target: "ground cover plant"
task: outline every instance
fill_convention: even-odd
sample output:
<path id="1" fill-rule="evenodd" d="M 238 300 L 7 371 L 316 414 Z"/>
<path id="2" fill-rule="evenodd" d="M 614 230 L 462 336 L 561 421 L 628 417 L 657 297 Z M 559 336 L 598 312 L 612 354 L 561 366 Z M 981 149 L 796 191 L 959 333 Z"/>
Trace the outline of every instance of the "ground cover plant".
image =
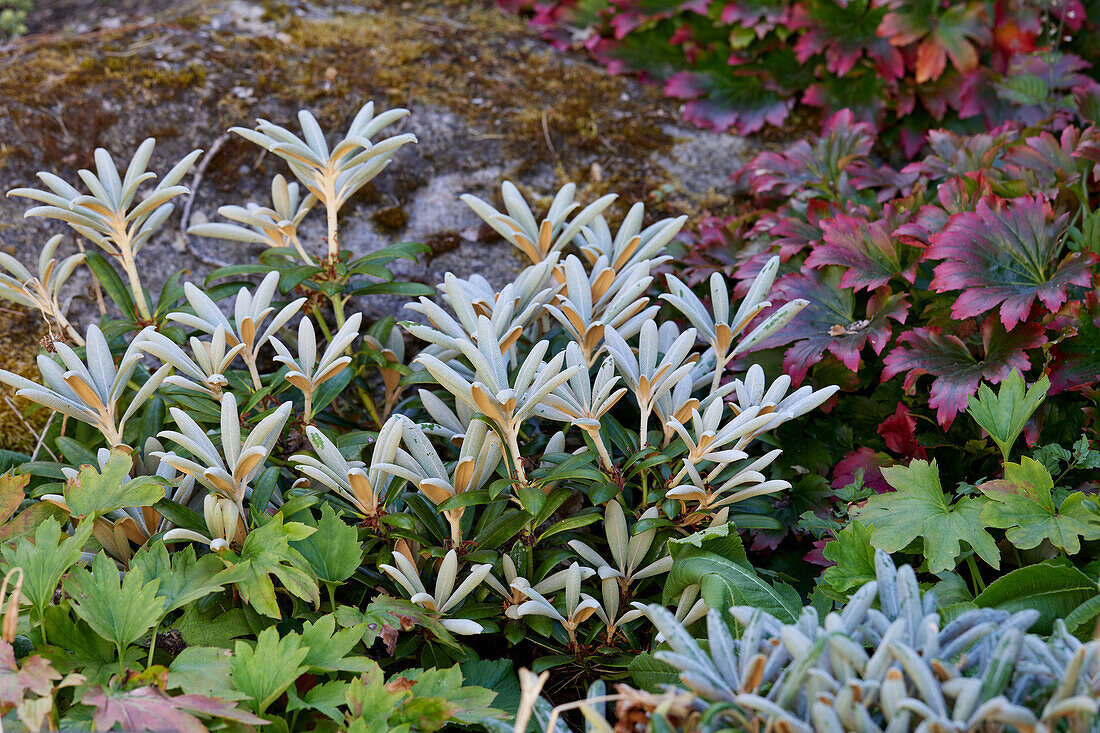
<path id="1" fill-rule="evenodd" d="M 1096 5 L 1075 0 L 917 3 L 818 0 L 765 2 L 743 0 L 497 0 L 503 8 L 530 13 L 531 24 L 559 48 L 584 47 L 614 72 L 634 72 L 662 85 L 667 96 L 685 100 L 684 115 L 701 126 L 749 134 L 767 125 L 781 127 L 800 106 L 830 114 L 847 108 L 862 121 L 884 128 L 912 154 L 925 143 L 925 130 L 947 122 L 972 131 L 1016 119 L 1034 123 L 1052 116 L 1057 130 L 1071 118 L 1077 102 L 1095 107 L 1098 84 L 1084 72 L 1095 57 Z"/>
<path id="2" fill-rule="evenodd" d="M 54 236 L 32 266 L 0 253 L 0 297 L 38 311 L 50 327 L 36 381 L 0 370 L 0 379 L 49 416 L 33 455 L 2 452 L 0 550 L 4 720 L 31 728 L 341 730 L 533 729 L 848 730 L 1087 730 L 1096 725 L 1100 648 L 1090 638 L 1100 607 L 1095 433 L 1098 221 L 1091 204 L 1099 142 L 1093 129 L 1069 125 L 1057 136 L 1020 127 L 968 138 L 933 132 L 930 155 L 898 171 L 872 158 L 873 129 L 847 112 L 834 115 L 821 137 L 755 159 L 745 173 L 762 206 L 751 222 L 725 222 L 703 246 L 677 244 L 687 217 L 648 222 L 640 202 L 612 220 L 613 195 L 582 203 L 570 183 L 538 215 L 508 181 L 493 201 L 463 200 L 530 263 L 509 284 L 447 275 L 435 289 L 395 278 L 393 262 L 425 254 L 426 246 L 402 241 L 356 258 L 341 246 L 341 208 L 416 138 L 387 131 L 408 112 L 365 105 L 339 136 L 302 111 L 295 129 L 264 120 L 231 131 L 286 163 L 266 202 L 228 205 L 189 233 L 259 250 L 253 263 L 216 269 L 203 283 L 173 277 L 155 294 L 142 282 L 142 249 L 171 216 L 199 150 L 161 174 L 148 170 L 155 142 L 143 141 L 126 162 L 98 149 L 78 182 L 41 172 L 41 187 L 9 191 L 83 240 L 86 252 L 59 260 Z M 115 311 L 82 330 L 66 314 L 61 290 L 78 267 L 88 268 Z M 365 323 L 356 299 L 378 295 L 406 297 L 411 320 Z M 306 217 L 325 221 L 323 242 L 301 235 Z"/>
<path id="3" fill-rule="evenodd" d="M 769 381 L 758 367 L 723 385 L 727 364 L 780 329 L 806 304 L 797 300 L 761 320 L 779 260 L 769 262 L 745 297 L 734 299 L 717 280 L 710 308 L 679 282 L 655 298 L 653 273 L 685 219 L 644 224 L 642 205 L 634 205 L 614 233 L 603 216 L 613 195 L 581 207 L 564 186 L 540 222 L 510 183 L 502 189 L 503 211 L 472 197 L 466 203 L 530 259 L 531 265 L 499 291 L 482 279 L 447 276 L 438 290 L 395 281 L 387 264 L 422 253 L 424 246 L 401 242 L 353 260 L 340 246 L 340 207 L 415 138 L 383 132 L 406 113 L 366 105 L 339 140 L 325 134 L 310 113 L 300 113 L 298 133 L 266 121 L 233 131 L 286 161 L 289 175 L 274 178 L 271 203 L 222 207 L 223 221 L 192 227 L 191 234 L 262 246 L 257 263 L 220 269 L 200 284 L 172 279 L 154 296 L 141 282 L 140 250 L 167 220 L 198 150 L 161 175 L 147 170 L 155 142 L 146 140 L 123 166 L 102 149 L 79 177 L 86 193 L 51 173 L 39 174 L 43 187 L 10 191 L 33 202 L 26 214 L 60 219 L 88 243 L 88 252 L 57 261 L 58 237 L 48 240 L 35 272 L 4 254 L 4 297 L 38 309 L 51 327 L 37 382 L 0 370 L 0 379 L 52 414 L 34 457 L 6 452 L 4 564 L 9 573 L 5 710 L 30 728 L 77 725 L 180 728 L 272 726 L 276 729 L 365 729 L 386 717 L 389 727 L 431 730 L 450 722 L 500 727 L 520 709 L 513 659 L 556 674 L 551 694 L 560 698 L 600 678 L 620 679 L 657 633 L 632 602 L 665 601 L 687 623 L 736 596 L 798 603 L 794 589 L 741 561 L 736 526 L 776 527 L 763 497 L 789 488 L 771 475 L 782 451 L 761 443 L 777 426 L 817 409 L 836 389 L 790 389 L 786 376 Z M 59 288 L 81 266 L 88 267 L 120 315 L 79 331 L 62 311 Z M 407 296 L 418 321 L 365 323 L 350 299 L 377 292 Z M 305 243 L 297 234 L 303 219 L 324 209 L 326 241 Z M 406 361 L 404 331 L 424 343 L 413 360 Z M 737 570 L 716 587 L 711 561 Z M 672 572 L 675 559 L 700 561 L 698 568 Z M 695 325 L 657 317 L 663 305 Z"/>

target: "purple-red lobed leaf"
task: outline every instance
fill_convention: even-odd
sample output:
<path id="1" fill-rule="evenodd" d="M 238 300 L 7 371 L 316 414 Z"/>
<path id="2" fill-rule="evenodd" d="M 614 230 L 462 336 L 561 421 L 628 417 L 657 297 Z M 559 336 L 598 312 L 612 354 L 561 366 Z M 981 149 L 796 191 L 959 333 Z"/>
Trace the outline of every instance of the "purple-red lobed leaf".
<path id="1" fill-rule="evenodd" d="M 872 221 L 857 216 L 839 215 L 822 223 L 823 243 L 814 247 L 805 264 L 812 267 L 839 265 L 847 268 L 839 284 L 845 288 L 874 290 L 886 285 L 893 277 L 900 277 L 910 283 L 914 283 L 920 250 L 910 244 L 893 236 L 893 232 L 902 223 L 904 216 L 893 205 L 887 205 L 882 212 L 882 218 Z"/>
<path id="2" fill-rule="evenodd" d="M 773 290 L 773 302 L 787 302 L 799 298 L 808 300 L 809 304 L 776 336 L 762 344 L 764 348 L 794 342 L 784 354 L 784 370 L 797 384 L 803 380 L 810 367 L 822 359 L 826 352 L 833 353 L 849 370 L 856 371 L 860 363 L 860 353 L 865 346 L 870 346 L 876 354 L 881 353 L 892 333 L 891 321 L 904 323 L 909 306 L 904 295 L 891 293 L 887 287 L 873 293 L 862 316 L 856 315 L 856 298 L 852 291 L 840 287 L 841 268 L 831 267 L 820 270 L 811 270 L 781 278 Z"/>
<path id="3" fill-rule="evenodd" d="M 1055 311 L 1066 302 L 1069 286 L 1087 287 L 1092 281 L 1093 256 L 1083 253 L 1071 253 L 1062 258 L 1063 239 L 1068 217 L 1055 215 L 1049 203 L 1041 197 L 1024 196 L 1007 202 L 991 197 L 979 201 L 975 212 L 962 212 L 951 217 L 943 231 L 933 236 L 925 256 L 930 260 L 940 260 L 930 287 L 940 293 L 962 290 L 951 310 L 956 318 L 974 317 L 998 307 L 1002 324 L 1008 329 L 1025 320 L 1037 298 L 1050 311 Z"/>
<path id="4" fill-rule="evenodd" d="M 918 378 L 923 375 L 932 375 L 929 406 L 937 410 L 937 419 L 945 429 L 950 426 L 957 414 L 967 408 L 969 396 L 973 395 L 982 381 L 997 384 L 1015 369 L 1025 373 L 1031 365 L 1027 351 L 1046 343 L 1045 329 L 1040 324 L 1024 323 L 1007 332 L 994 316 L 982 322 L 980 343 L 973 343 L 934 327 L 919 327 L 899 336 L 898 345 L 886 356 L 882 380 L 886 381 L 899 374 L 905 373 L 904 389 L 911 393 Z"/>

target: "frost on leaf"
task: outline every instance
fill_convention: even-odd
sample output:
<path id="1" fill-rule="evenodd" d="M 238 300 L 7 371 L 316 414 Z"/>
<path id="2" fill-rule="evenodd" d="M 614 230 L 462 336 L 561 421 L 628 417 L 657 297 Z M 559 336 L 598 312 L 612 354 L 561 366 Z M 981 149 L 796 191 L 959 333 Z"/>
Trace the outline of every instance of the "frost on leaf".
<path id="1" fill-rule="evenodd" d="M 1026 196 L 1006 202 L 993 199 L 979 200 L 975 213 L 965 212 L 952 216 L 944 230 L 932 237 L 926 256 L 931 260 L 940 260 L 930 287 L 940 293 L 963 290 L 951 309 L 955 319 L 973 317 L 999 307 L 1001 321 L 1008 330 L 1025 319 L 1037 298 L 1053 313 L 1067 301 L 1069 286 L 1087 287 L 1093 279 L 1089 269 L 1094 259 L 1090 254 L 1074 253 L 1061 257 L 1067 215 L 1055 216 L 1049 203 L 1042 198 Z"/>
<path id="2" fill-rule="evenodd" d="M 869 344 L 876 354 L 881 353 L 892 333 L 891 320 L 904 324 L 908 308 L 903 294 L 891 294 L 888 288 L 881 288 L 872 295 L 864 312 L 857 315 L 855 293 L 840 286 L 841 268 L 831 267 L 785 277 L 776 283 L 773 293 L 774 301 L 785 302 L 800 298 L 810 302 L 773 340 L 764 343 L 765 348 L 793 342 L 784 355 L 784 369 L 796 383 L 804 379 L 808 369 L 822 359 L 826 350 L 855 372 L 860 364 L 860 351 Z"/>
<path id="3" fill-rule="evenodd" d="M 910 393 L 916 381 L 922 375 L 933 375 L 929 406 L 937 410 L 937 419 L 945 429 L 950 426 L 956 415 L 967 408 L 969 396 L 975 394 L 982 380 L 996 385 L 1014 369 L 1024 372 L 1031 366 L 1026 350 L 1040 346 L 1047 341 L 1042 325 L 1027 323 L 1007 332 L 996 318 L 990 316 L 981 324 L 980 343 L 970 343 L 953 334 L 946 334 L 934 327 L 912 329 L 898 338 L 898 345 L 885 358 L 883 381 L 905 372 L 904 389 Z"/>
<path id="4" fill-rule="evenodd" d="M 885 285 L 892 277 L 899 276 L 912 284 L 915 280 L 919 250 L 893 236 L 893 232 L 901 223 L 902 216 L 894 206 L 886 205 L 881 219 L 870 221 L 857 216 L 840 215 L 823 223 L 824 242 L 815 247 L 806 261 L 807 266 L 839 265 L 847 268 L 839 283 L 844 288 L 875 290 Z"/>

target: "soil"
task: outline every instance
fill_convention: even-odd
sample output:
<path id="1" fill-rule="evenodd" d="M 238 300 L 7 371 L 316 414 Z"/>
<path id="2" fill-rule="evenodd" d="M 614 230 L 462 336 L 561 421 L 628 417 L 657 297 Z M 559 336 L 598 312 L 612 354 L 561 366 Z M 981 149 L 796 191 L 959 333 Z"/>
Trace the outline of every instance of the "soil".
<path id="1" fill-rule="evenodd" d="M 521 266 L 508 245 L 490 236 L 457 196 L 468 192 L 499 204 L 498 186 L 505 178 L 517 182 L 535 208 L 546 205 L 563 182 L 575 180 L 582 203 L 612 191 L 620 194 L 613 216 L 639 200 L 646 202 L 648 217 L 731 213 L 739 204 L 730 177 L 764 142 L 694 130 L 681 121 L 676 103 L 630 78 L 613 77 L 586 59 L 552 51 L 520 19 L 495 9 L 491 0 L 265 0 L 262 4 L 236 0 L 56 0 L 37 3 L 30 19 L 32 34 L 0 48 L 8 61 L 0 69 L 0 188 L 35 185 L 35 172 L 46 170 L 75 183 L 78 169 L 91 166 L 94 148 L 106 147 L 122 167 L 144 137 L 158 140 L 149 170 L 163 172 L 189 151 L 221 142 L 193 196 L 190 224 L 216 219 L 219 205 L 269 202 L 270 178 L 286 166 L 226 129 L 251 125 L 258 116 L 296 129 L 296 110 L 309 108 L 327 130 L 343 130 L 361 105 L 372 99 L 379 110 L 400 106 L 412 110 L 402 129 L 416 134 L 420 143 L 403 148 L 388 168 L 342 210 L 341 245 L 358 255 L 399 240 L 432 242 L 433 257 L 399 272 L 404 278 L 437 284 L 448 269 L 463 277 L 476 272 L 501 285 Z M 182 235 L 179 227 L 183 199 L 175 214 L 138 257 L 144 285 L 154 293 L 176 271 L 198 282 L 216 266 L 254 260 L 255 248 Z M 50 233 L 66 232 L 58 257 L 76 250 L 76 241 L 62 224 L 37 218 L 23 219 L 26 199 L 0 198 L 0 248 L 31 266 Z M 70 317 L 83 324 L 100 317 L 88 272 L 78 271 L 68 289 Z M 356 303 L 369 316 L 407 316 L 397 299 L 378 296 Z M 307 248 L 323 251 L 323 214 L 314 212 L 302 229 Z M 27 332 L 23 349 L 33 354 L 40 334 Z M 18 444 L 0 428 L 0 448 Z M 6 311 L 0 311 L 0 331 L 8 331 Z"/>

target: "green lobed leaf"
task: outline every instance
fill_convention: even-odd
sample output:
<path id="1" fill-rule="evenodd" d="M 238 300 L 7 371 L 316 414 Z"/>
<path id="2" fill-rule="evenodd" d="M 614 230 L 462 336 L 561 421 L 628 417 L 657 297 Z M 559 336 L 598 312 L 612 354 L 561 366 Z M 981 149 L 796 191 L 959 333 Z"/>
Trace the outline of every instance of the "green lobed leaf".
<path id="1" fill-rule="evenodd" d="M 994 568 L 999 567 L 1000 553 L 993 538 L 980 518 L 981 502 L 975 498 L 962 498 L 950 505 L 941 487 L 937 461 L 913 460 L 908 467 L 896 466 L 881 469 L 885 480 L 895 491 L 871 497 L 858 516 L 861 521 L 872 527 L 871 540 L 875 547 L 891 553 L 902 551 L 917 539 L 923 539 L 923 550 L 930 572 L 953 570 L 962 551 L 961 544 L 965 543 Z"/>
<path id="2" fill-rule="evenodd" d="M 65 582 L 65 589 L 73 598 L 73 609 L 77 616 L 91 627 L 93 631 L 121 649 L 130 645 L 157 624 L 164 614 L 164 599 L 157 595 L 160 579 L 146 581 L 142 573 L 125 573 L 120 582 L 119 572 L 113 561 L 101 551 L 93 560 L 91 572 L 78 567 Z"/>
<path id="3" fill-rule="evenodd" d="M 1100 538 L 1100 514 L 1086 506 L 1086 496 L 1080 492 L 1072 492 L 1056 507 L 1052 495 L 1053 479 L 1047 469 L 1031 458 L 1023 457 L 1020 463 L 1004 463 L 1004 479 L 985 482 L 978 487 L 989 501 L 981 512 L 981 519 L 991 526 L 1006 529 L 1006 538 L 1019 549 L 1031 549 L 1046 541 L 1072 556 L 1081 550 L 1080 539 L 1090 540 Z"/>
<path id="4" fill-rule="evenodd" d="M 243 641 L 236 642 L 233 658 L 230 663 L 230 674 L 234 687 L 251 699 L 253 710 L 260 714 L 308 669 L 302 663 L 310 649 L 301 646 L 299 636 L 294 633 L 281 639 L 275 628 L 270 627 L 259 633 L 254 647 Z"/>
<path id="5" fill-rule="evenodd" d="M 101 473 L 92 465 L 82 466 L 77 477 L 67 482 L 64 491 L 65 501 L 74 517 L 88 517 L 125 507 L 152 506 L 165 497 L 165 481 L 157 477 L 145 476 L 129 479 L 129 473 L 132 467 L 132 457 L 126 452 L 115 448 L 112 452 Z"/>

